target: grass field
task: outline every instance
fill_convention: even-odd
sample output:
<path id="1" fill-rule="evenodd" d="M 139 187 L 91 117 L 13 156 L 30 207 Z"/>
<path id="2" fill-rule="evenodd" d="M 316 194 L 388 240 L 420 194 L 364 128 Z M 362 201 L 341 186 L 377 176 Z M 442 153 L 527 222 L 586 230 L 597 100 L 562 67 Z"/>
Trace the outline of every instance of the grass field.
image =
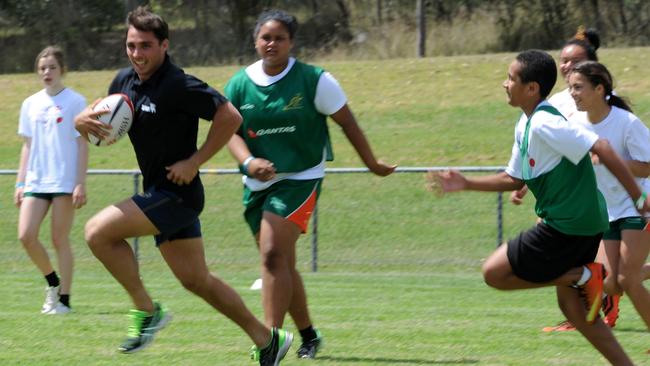
<path id="1" fill-rule="evenodd" d="M 316 361 L 298 361 L 292 353 L 282 365 L 605 365 L 605 361 L 576 333 L 544 334 L 540 328 L 561 320 L 552 289 L 503 293 L 489 288 L 481 280 L 480 265 L 496 244 L 496 194 L 465 193 L 436 198 L 425 191 L 421 174 L 401 173 L 384 179 L 358 174 L 327 176 L 319 208 L 319 273 L 310 273 L 310 236 L 304 236 L 299 243 L 299 264 L 305 279 L 315 323 L 323 332 L 327 343 Z M 0 176 L 0 361 L 0 365 L 250 365 L 246 355 L 251 343 L 233 324 L 181 288 L 162 261 L 149 237 L 139 240 L 142 275 L 152 295 L 169 306 L 176 317 L 150 348 L 136 355 L 118 355 L 116 347 L 128 328 L 126 312 L 130 305 L 126 294 L 85 247 L 82 238 L 83 223 L 99 209 L 132 193 L 130 176 L 91 176 L 88 182 L 90 203 L 78 213 L 72 235 L 77 262 L 73 297 L 74 313 L 65 317 L 46 317 L 39 314 L 44 283 L 15 238 L 17 212 L 12 203 L 14 176 Z M 403 166 L 476 165 L 504 165 L 509 157 L 513 124 L 519 112 L 506 105 L 501 83 L 513 54 L 324 64 L 339 80 L 349 96 L 350 103 L 380 157 Z M 240 184 L 236 176 L 205 176 L 207 204 L 202 216 L 207 256 L 211 270 L 233 285 L 256 315 L 262 316 L 259 293 L 247 289 L 258 276 L 258 259 L 254 245 L 241 217 Z M 40 87 L 33 75 L 0 75 L 0 125 L 4 142 L 0 146 L 0 169 L 16 169 L 20 141 L 15 133 L 20 102 Z M 642 77 L 650 48 L 603 50 L 600 57 L 613 70 L 619 94 L 630 96 L 639 117 L 650 122 L 650 83 Z M 650 336 L 626 297 L 615 333 L 637 365 L 650 364 Z M 91 168 L 136 168 L 129 143 L 123 141 L 109 148 L 91 149 Z M 114 72 L 87 72 L 67 75 L 66 83 L 91 99 L 102 96 Z M 523 207 L 504 206 L 505 236 L 511 237 L 534 222 L 530 201 Z M 361 166 L 339 129 L 332 127 L 336 159 L 332 167 Z M 190 69 L 194 73 L 220 89 L 236 67 Z M 205 167 L 234 168 L 228 153 L 222 152 Z M 42 239 L 48 242 L 47 224 L 43 227 Z"/>

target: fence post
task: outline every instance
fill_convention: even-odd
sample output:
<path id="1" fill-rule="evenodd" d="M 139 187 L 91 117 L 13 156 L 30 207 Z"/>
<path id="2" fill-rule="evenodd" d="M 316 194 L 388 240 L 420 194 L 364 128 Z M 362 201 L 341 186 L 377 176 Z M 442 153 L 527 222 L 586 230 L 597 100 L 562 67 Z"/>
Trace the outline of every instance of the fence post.
<path id="1" fill-rule="evenodd" d="M 135 173 L 133 174 L 134 194 L 138 194 L 139 192 L 139 179 L 140 173 Z M 134 253 L 135 253 L 136 261 L 140 260 L 139 259 L 139 238 L 135 237 L 133 241 Z"/>
<path id="2" fill-rule="evenodd" d="M 312 272 L 317 272 L 318 268 L 318 204 L 316 204 L 313 211 L 312 216 L 312 228 L 311 237 L 312 259 Z"/>
<path id="3" fill-rule="evenodd" d="M 498 192 L 497 195 L 497 247 L 500 246 L 503 241 L 503 192 Z"/>

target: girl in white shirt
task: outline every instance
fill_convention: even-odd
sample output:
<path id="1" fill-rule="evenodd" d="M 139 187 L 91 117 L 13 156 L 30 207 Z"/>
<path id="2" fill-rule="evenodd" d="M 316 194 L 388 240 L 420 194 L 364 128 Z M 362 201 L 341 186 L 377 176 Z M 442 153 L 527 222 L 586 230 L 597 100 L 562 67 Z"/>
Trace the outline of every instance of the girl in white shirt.
<path id="1" fill-rule="evenodd" d="M 641 187 L 648 187 L 648 175 L 650 175 L 650 131 L 632 112 L 626 101 L 612 92 L 612 77 L 605 66 L 595 61 L 585 61 L 574 66 L 568 77 L 571 95 L 575 101 L 578 111 L 587 113 L 578 113 L 573 120 L 596 132 L 602 138 L 606 138 L 612 147 L 626 162 Z M 646 219 L 638 214 L 635 204 L 608 170 L 600 163 L 597 155 L 592 155 L 592 161 L 596 175 L 599 189 L 606 199 L 610 224 L 609 230 L 604 233 L 600 250 L 605 252 L 598 255 L 603 261 L 609 274 L 605 280 L 605 292 L 610 295 L 626 293 L 646 325 L 650 330 L 650 292 L 643 286 L 644 274 L 643 268 L 650 249 L 650 232 L 644 230 Z"/>
<path id="2" fill-rule="evenodd" d="M 74 209 L 83 206 L 86 202 L 85 182 L 88 156 L 87 143 L 74 128 L 74 117 L 85 108 L 86 102 L 84 97 L 63 85 L 62 78 L 65 71 L 63 52 L 57 47 L 49 46 L 40 52 L 35 61 L 35 69 L 45 88 L 25 99 L 21 108 L 18 133 L 24 140 L 21 152 L 14 197 L 14 202 L 19 209 L 18 236 L 29 257 L 47 280 L 46 297 L 41 312 L 45 314 L 64 314 L 70 311 L 70 294 L 73 271 L 73 257 L 69 238 L 74 216 Z M 38 237 L 41 224 L 51 206 L 52 210 L 51 219 L 52 243 L 57 255 L 59 275 L 53 268 L 47 252 Z"/>

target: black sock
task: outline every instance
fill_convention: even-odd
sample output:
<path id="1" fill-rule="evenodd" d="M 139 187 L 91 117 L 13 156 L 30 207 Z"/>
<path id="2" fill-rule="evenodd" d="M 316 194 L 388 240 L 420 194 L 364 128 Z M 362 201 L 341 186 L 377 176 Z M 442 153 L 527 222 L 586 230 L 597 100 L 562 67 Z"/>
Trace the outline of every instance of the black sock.
<path id="1" fill-rule="evenodd" d="M 308 342 L 317 338 L 317 334 L 312 326 L 313 325 L 311 325 L 306 328 L 298 332 L 300 333 L 303 343 Z"/>
<path id="2" fill-rule="evenodd" d="M 52 287 L 56 287 L 59 286 L 60 283 L 59 278 L 57 275 L 55 271 L 53 271 L 53 272 L 45 276 L 45 278 L 48 284 L 48 286 Z"/>
<path id="3" fill-rule="evenodd" d="M 70 307 L 70 295 L 68 294 L 61 294 L 60 297 L 59 301 L 64 305 L 68 307 Z"/>

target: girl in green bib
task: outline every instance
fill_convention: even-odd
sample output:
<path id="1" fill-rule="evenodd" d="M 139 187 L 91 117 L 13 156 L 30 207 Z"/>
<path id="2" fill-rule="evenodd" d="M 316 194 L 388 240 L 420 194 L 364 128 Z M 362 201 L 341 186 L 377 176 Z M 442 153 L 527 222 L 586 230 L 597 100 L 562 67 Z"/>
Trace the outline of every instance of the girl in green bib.
<path id="1" fill-rule="evenodd" d="M 237 134 L 232 137 L 228 146 L 243 173 L 245 217 L 259 248 L 262 262 L 262 300 L 267 326 L 281 326 L 288 311 L 302 335 L 302 344 L 297 353 L 299 358 L 314 358 L 322 343 L 320 332 L 313 328 L 307 305 L 306 295 L 302 279 L 295 266 L 296 261 L 295 246 L 300 234 L 305 232 L 309 218 L 316 205 L 325 171 L 325 161 L 333 159 L 326 120 L 329 115 L 340 127 L 370 171 L 380 176 L 388 176 L 396 167 L 377 160 L 366 138 L 347 104 L 347 98 L 336 80 L 321 68 L 302 63 L 290 56 L 297 25 L 296 18 L 280 10 L 271 10 L 260 14 L 254 31 L 255 47 L 261 59 L 235 74 L 225 87 L 225 94 L 242 115 L 243 122 Z"/>

